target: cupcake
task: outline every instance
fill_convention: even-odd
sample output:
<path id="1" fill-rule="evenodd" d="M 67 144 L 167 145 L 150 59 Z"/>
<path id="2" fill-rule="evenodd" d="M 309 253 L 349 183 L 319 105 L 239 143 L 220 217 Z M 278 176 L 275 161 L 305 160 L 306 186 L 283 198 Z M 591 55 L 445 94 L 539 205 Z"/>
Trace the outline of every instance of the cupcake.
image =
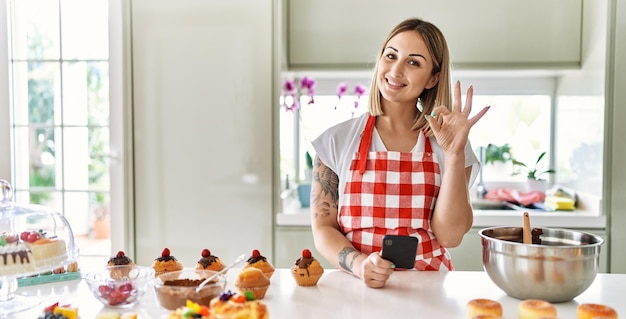
<path id="1" fill-rule="evenodd" d="M 249 267 L 245 268 L 242 268 L 235 281 L 235 285 L 243 295 L 250 292 L 254 295 L 255 299 L 263 299 L 268 289 L 270 284 L 270 280 L 266 277 L 260 269 L 253 267 Z"/>
<path id="2" fill-rule="evenodd" d="M 155 258 L 152 266 L 155 271 L 155 276 L 157 276 L 167 272 L 183 270 L 183 266 L 175 257 L 170 255 L 170 251 L 168 248 L 164 248 L 162 252 L 160 257 Z"/>
<path id="3" fill-rule="evenodd" d="M 131 265 L 135 265 L 131 258 L 125 255 L 124 251 L 118 251 L 116 255 L 111 257 L 108 261 L 107 266 L 114 266 Z"/>
<path id="4" fill-rule="evenodd" d="M 197 264 L 196 269 L 201 270 L 207 270 L 220 271 L 227 266 L 216 256 L 212 255 L 209 249 L 204 249 L 200 252 L 202 257 L 198 260 Z"/>
<path id="5" fill-rule="evenodd" d="M 323 274 L 324 270 L 319 261 L 314 258 L 311 253 L 307 248 L 302 251 L 302 256 L 296 260 L 295 265 L 291 267 L 291 272 L 296 282 L 300 286 L 315 286 L 320 278 Z"/>
<path id="6" fill-rule="evenodd" d="M 246 265 L 242 268 L 252 267 L 260 269 L 269 280 L 273 274 L 275 270 L 274 266 L 268 262 L 266 257 L 262 256 L 259 251 L 255 249 L 252 252 L 252 256 L 248 259 Z"/>
<path id="7" fill-rule="evenodd" d="M 113 278 L 119 278 L 128 277 L 129 272 L 135 265 L 131 258 L 125 255 L 124 251 L 118 251 L 116 255 L 111 257 L 108 261 L 106 266 L 111 266 L 110 275 Z"/>

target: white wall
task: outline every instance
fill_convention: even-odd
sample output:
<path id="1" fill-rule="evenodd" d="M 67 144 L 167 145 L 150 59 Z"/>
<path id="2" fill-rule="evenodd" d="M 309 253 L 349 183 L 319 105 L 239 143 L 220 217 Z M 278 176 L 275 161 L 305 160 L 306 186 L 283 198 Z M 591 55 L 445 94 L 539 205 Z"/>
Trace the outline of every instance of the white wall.
<path id="1" fill-rule="evenodd" d="M 223 1 L 215 0 L 134 0 L 132 4 L 132 45 L 135 164 L 135 192 L 136 262 L 149 265 L 165 246 L 187 266 L 194 266 L 203 248 L 208 248 L 227 263 L 241 254 L 250 254 L 253 249 L 260 249 L 263 254 L 271 258 L 271 243 L 273 222 L 272 205 L 272 69 L 272 0 Z"/>

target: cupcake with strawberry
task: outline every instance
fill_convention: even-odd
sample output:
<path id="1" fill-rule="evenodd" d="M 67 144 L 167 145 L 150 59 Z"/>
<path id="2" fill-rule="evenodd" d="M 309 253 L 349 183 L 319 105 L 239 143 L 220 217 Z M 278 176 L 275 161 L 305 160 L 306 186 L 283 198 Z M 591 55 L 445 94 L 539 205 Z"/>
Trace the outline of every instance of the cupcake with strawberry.
<path id="1" fill-rule="evenodd" d="M 248 267 L 252 267 L 260 269 L 267 278 L 270 279 L 274 272 L 276 268 L 269 262 L 268 262 L 266 257 L 262 256 L 259 250 L 253 249 L 251 257 L 247 261 L 244 268 Z"/>
<path id="2" fill-rule="evenodd" d="M 301 257 L 297 259 L 294 265 L 291 269 L 291 272 L 296 282 L 300 286 L 315 286 L 323 274 L 324 270 L 318 260 L 313 257 L 309 249 L 303 249 L 302 252 Z"/>
<path id="3" fill-rule="evenodd" d="M 205 248 L 201 252 L 201 257 L 198 261 L 196 267 L 197 270 L 207 270 L 220 271 L 227 266 L 216 256 L 212 255 L 210 250 Z"/>
<path id="4" fill-rule="evenodd" d="M 184 269 L 183 265 L 175 257 L 171 255 L 170 251 L 167 247 L 162 250 L 160 257 L 155 258 L 154 262 L 152 266 L 155 271 L 155 276 L 157 276 L 168 272 L 175 271 L 179 271 Z"/>

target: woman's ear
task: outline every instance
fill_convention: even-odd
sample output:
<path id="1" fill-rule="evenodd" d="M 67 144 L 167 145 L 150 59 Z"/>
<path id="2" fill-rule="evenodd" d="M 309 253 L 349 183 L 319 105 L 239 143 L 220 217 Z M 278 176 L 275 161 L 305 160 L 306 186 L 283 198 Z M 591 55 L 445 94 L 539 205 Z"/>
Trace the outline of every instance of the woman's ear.
<path id="1" fill-rule="evenodd" d="M 425 87 L 426 89 L 430 89 L 432 88 L 438 83 L 439 79 L 440 73 L 438 72 L 431 77 L 429 81 Z"/>

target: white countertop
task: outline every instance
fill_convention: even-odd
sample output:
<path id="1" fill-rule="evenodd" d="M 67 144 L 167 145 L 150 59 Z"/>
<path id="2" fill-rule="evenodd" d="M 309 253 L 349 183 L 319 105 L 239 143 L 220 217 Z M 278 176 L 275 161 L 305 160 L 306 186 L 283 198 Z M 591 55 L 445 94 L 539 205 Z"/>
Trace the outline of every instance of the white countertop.
<path id="1" fill-rule="evenodd" d="M 467 272 L 463 271 L 441 272 L 395 271 L 385 287 L 381 289 L 368 288 L 359 280 L 338 270 L 327 270 L 315 287 L 301 287 L 297 286 L 288 269 L 277 269 L 272 278 L 270 287 L 263 301 L 268 306 L 271 318 L 279 319 L 286 318 L 405 318 L 409 317 L 451 319 L 465 318 L 465 308 L 468 301 L 475 298 L 489 298 L 500 302 L 504 310 L 504 319 L 517 318 L 517 307 L 520 300 L 509 297 L 493 283 L 485 272 Z M 29 310 L 15 314 L 12 318 L 37 318 L 42 308 L 57 301 L 62 303 L 71 303 L 79 307 L 79 314 L 82 319 L 93 318 L 99 313 L 112 310 L 103 307 L 91 294 L 82 280 L 64 282 L 19 288 L 17 294 L 42 299 L 41 304 Z M 555 304 L 560 318 L 575 318 L 577 305 L 583 303 L 601 303 L 613 307 L 621 316 L 626 316 L 626 305 L 623 301 L 623 297 L 626 293 L 626 274 L 598 274 L 591 286 L 573 301 Z M 120 312 L 136 312 L 140 319 L 148 318 L 155 319 L 162 317 L 168 312 L 159 308 L 151 289 L 138 306 L 131 309 L 120 310 Z M 229 270 L 227 289 L 232 289 L 238 269 Z"/>

